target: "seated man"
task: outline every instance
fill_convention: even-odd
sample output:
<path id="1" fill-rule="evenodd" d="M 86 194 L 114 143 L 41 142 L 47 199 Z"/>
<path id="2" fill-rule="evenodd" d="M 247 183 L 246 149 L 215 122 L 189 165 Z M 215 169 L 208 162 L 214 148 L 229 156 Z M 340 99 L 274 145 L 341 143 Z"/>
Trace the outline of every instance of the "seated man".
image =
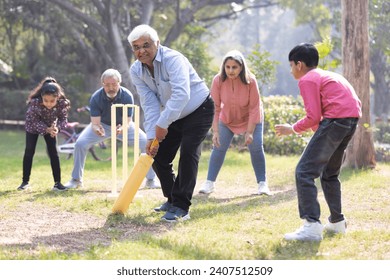
<path id="1" fill-rule="evenodd" d="M 74 157 L 74 165 L 72 173 L 72 179 L 64 186 L 68 188 L 76 188 L 83 185 L 82 181 L 87 151 L 93 145 L 111 137 L 111 104 L 133 104 L 133 97 L 130 91 L 120 85 L 121 81 L 121 75 L 116 69 L 107 69 L 101 76 L 102 87 L 93 94 L 90 100 L 90 108 L 91 122 L 82 132 L 75 144 Z M 160 185 L 152 168 L 146 174 L 146 187 L 151 188 L 159 188 Z M 128 144 L 131 145 L 134 143 L 134 123 L 132 119 L 133 110 L 128 110 L 129 125 L 128 130 Z M 116 123 L 118 138 L 122 138 L 122 110 L 117 108 L 117 123 Z M 139 135 L 140 151 L 145 154 L 146 142 L 146 135 L 140 128 Z"/>

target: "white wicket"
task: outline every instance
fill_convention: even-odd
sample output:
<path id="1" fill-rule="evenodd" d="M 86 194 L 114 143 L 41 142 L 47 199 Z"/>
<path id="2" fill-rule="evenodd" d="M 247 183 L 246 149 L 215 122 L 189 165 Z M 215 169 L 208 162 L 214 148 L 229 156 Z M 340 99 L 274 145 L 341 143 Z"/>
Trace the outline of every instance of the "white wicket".
<path id="1" fill-rule="evenodd" d="M 112 173 L 112 185 L 111 196 L 116 197 L 118 196 L 117 187 L 117 155 L 116 151 L 117 149 L 116 118 L 116 112 L 117 108 L 122 108 L 122 181 L 125 182 L 128 176 L 128 125 L 129 125 L 127 112 L 129 108 L 133 108 L 134 135 L 134 155 L 133 168 L 136 163 L 139 157 L 139 123 L 140 125 L 139 107 L 138 105 L 130 104 L 113 104 L 111 107 L 111 151 Z"/>

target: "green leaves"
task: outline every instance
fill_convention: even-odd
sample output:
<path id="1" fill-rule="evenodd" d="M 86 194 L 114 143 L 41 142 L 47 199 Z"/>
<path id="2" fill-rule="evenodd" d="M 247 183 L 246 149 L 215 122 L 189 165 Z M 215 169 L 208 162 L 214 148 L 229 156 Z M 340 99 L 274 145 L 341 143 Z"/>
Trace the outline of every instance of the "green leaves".
<path id="1" fill-rule="evenodd" d="M 276 66 L 279 62 L 271 60 L 270 59 L 271 54 L 267 51 L 261 51 L 261 44 L 256 44 L 253 49 L 253 51 L 249 54 L 247 58 L 249 65 L 249 67 L 256 77 L 260 88 L 265 85 L 270 83 L 274 81 L 275 79 Z"/>
<path id="2" fill-rule="evenodd" d="M 263 97 L 264 110 L 265 114 L 264 133 L 263 135 L 264 147 L 265 152 L 270 154 L 285 155 L 300 155 L 307 143 L 307 139 L 312 133 L 306 133 L 301 136 L 293 135 L 280 137 L 276 136 L 274 128 L 276 124 L 283 124 L 287 123 L 292 124 L 305 116 L 305 112 L 302 99 L 300 97 L 296 98 L 292 96 L 270 96 L 266 97 Z"/>
<path id="3" fill-rule="evenodd" d="M 331 54 L 333 50 L 334 46 L 332 41 L 330 37 L 325 37 L 321 42 L 317 42 L 314 44 L 318 51 L 320 60 L 319 63 L 319 67 L 326 70 L 329 70 L 337 68 L 341 63 L 340 59 L 331 59 Z"/>

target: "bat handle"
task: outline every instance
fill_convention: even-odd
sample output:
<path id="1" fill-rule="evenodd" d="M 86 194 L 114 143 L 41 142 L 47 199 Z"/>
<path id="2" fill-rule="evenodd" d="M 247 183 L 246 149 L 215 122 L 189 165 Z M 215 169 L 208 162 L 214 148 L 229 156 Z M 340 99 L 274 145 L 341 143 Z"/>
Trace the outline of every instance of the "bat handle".
<path id="1" fill-rule="evenodd" d="M 154 139 L 150 147 L 153 148 L 158 146 L 159 144 L 159 142 L 157 138 L 154 138 Z"/>

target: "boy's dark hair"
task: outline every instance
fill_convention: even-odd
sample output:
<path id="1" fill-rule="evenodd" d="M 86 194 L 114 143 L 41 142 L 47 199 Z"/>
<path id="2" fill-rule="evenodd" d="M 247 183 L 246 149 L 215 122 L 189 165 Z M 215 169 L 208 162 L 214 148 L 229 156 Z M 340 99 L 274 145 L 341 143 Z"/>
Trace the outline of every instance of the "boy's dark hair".
<path id="1" fill-rule="evenodd" d="M 317 50 L 315 46 L 313 44 L 307 43 L 301 43 L 293 48 L 290 52 L 288 57 L 289 61 L 294 61 L 296 65 L 297 64 L 299 60 L 300 61 L 305 63 L 307 67 L 314 67 L 318 66 L 319 59 L 319 55 Z"/>

